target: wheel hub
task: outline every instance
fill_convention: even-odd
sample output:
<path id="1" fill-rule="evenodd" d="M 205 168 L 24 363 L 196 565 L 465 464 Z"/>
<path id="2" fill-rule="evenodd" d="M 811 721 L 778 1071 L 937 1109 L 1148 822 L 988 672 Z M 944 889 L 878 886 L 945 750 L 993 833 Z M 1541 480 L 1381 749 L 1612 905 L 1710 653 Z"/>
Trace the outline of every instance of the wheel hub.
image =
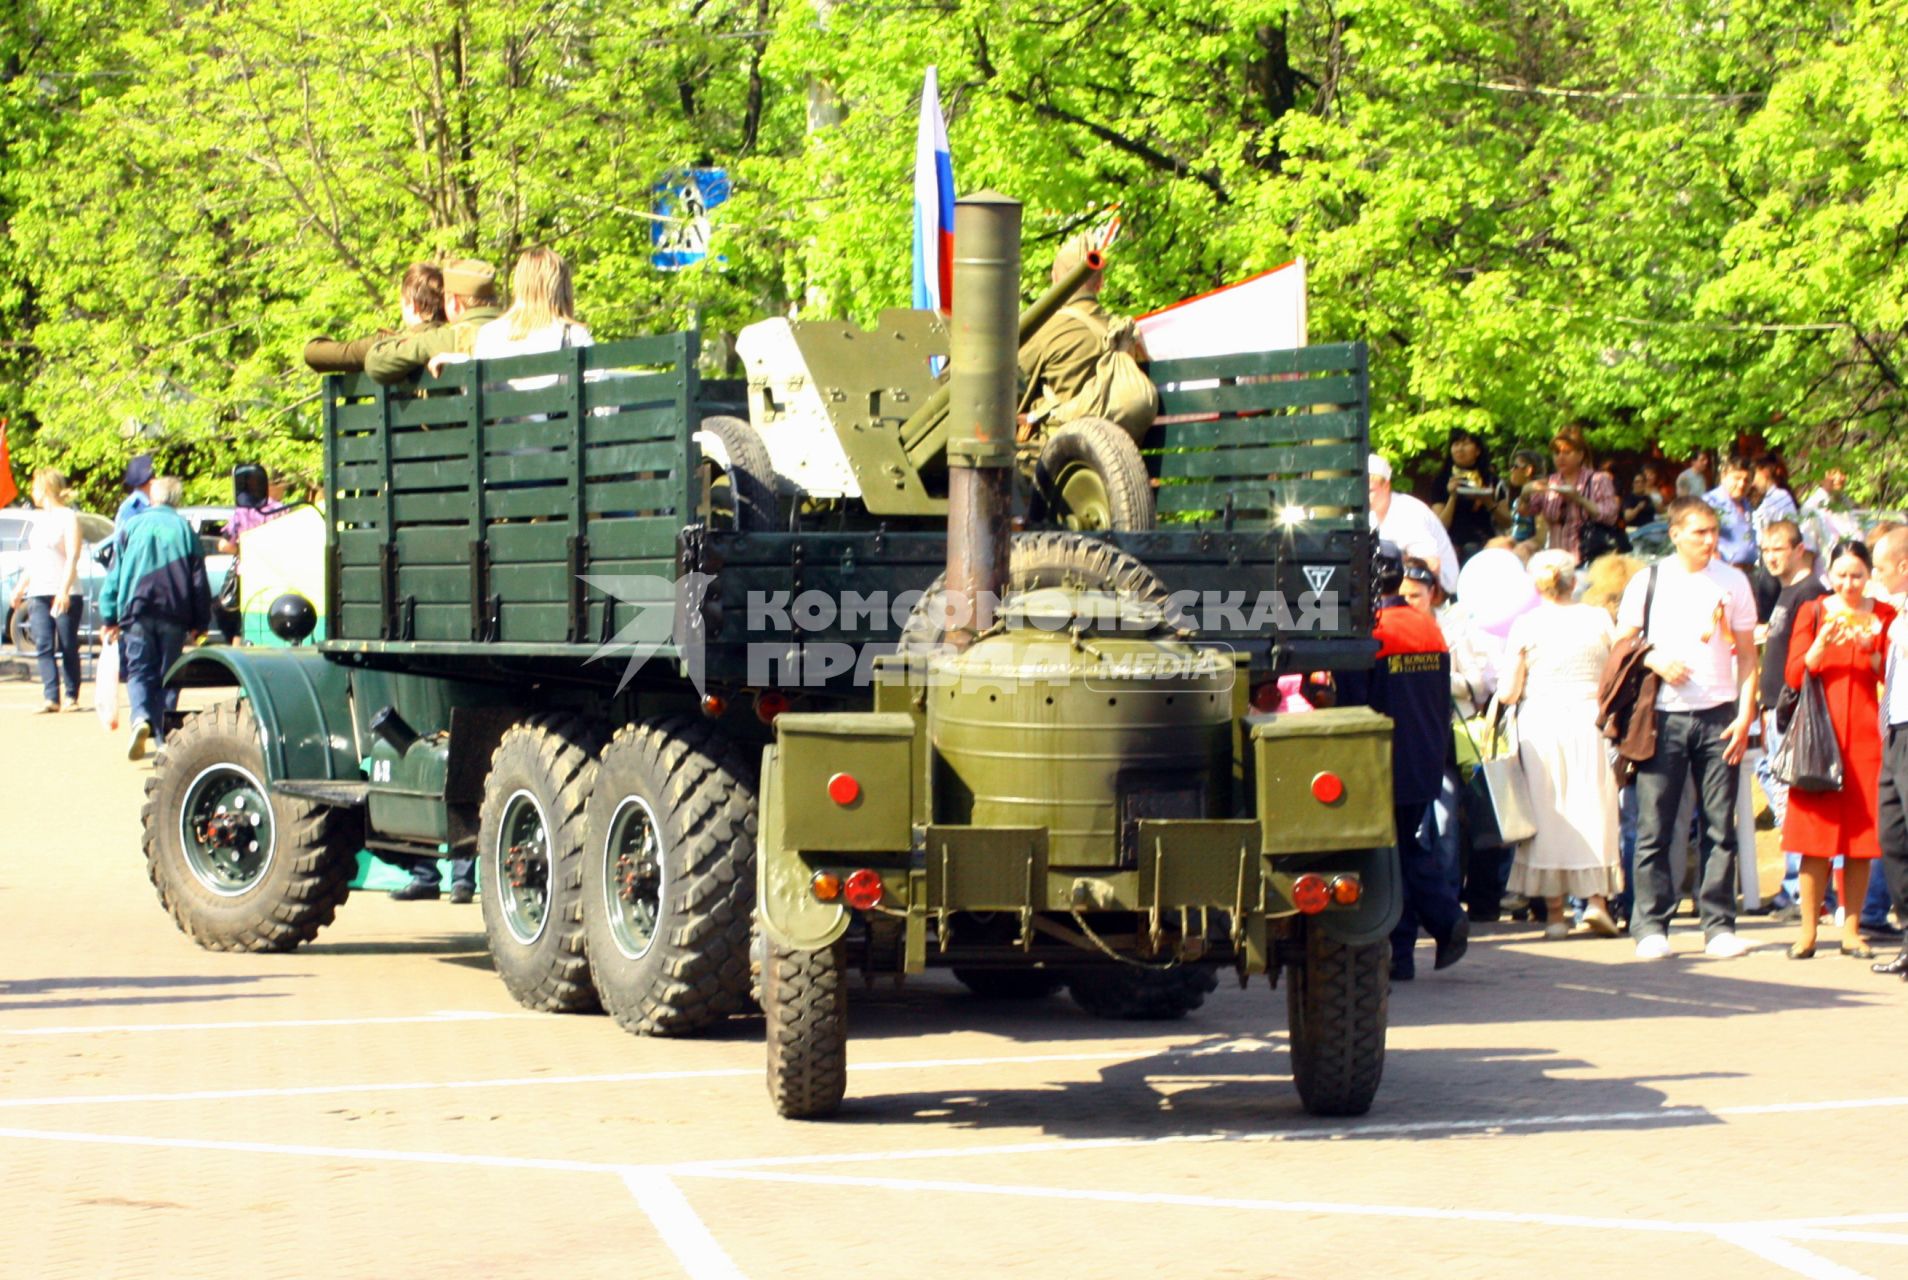
<path id="1" fill-rule="evenodd" d="M 626 957 L 636 960 L 646 954 L 656 937 L 665 898 L 663 854 L 658 821 L 647 803 L 638 796 L 626 796 L 613 817 L 604 847 L 606 912 L 612 940 Z"/>
<path id="2" fill-rule="evenodd" d="M 180 814 L 181 846 L 189 869 L 199 882 L 221 896 L 237 896 L 250 890 L 269 867 L 273 853 L 274 828 L 264 786 L 248 771 L 236 765 L 220 764 L 202 771 L 188 786 Z"/>
<path id="3" fill-rule="evenodd" d="M 499 830 L 497 854 L 502 912 L 507 931 L 520 943 L 531 944 L 541 935 L 548 918 L 550 877 L 549 834 L 547 821 L 538 800 L 526 791 L 518 791 L 506 802 Z"/>

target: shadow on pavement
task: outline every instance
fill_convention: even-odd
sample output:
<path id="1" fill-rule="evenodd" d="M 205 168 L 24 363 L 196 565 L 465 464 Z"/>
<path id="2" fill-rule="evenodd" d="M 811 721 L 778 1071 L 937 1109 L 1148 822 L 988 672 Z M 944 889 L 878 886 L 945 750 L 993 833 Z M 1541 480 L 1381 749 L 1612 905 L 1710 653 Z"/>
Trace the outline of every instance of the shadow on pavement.
<path id="1" fill-rule="evenodd" d="M 312 977 L 306 973 L 235 975 L 157 975 L 65 977 L 0 981 L 0 1012 L 122 1006 L 177 1005 L 283 998 L 289 992 L 256 990 L 205 992 L 199 989 L 253 987 L 260 983 Z M 42 996 L 57 993 L 113 992 L 123 990 L 150 992 L 138 995 L 76 994 L 45 999 L 19 999 L 24 996 Z"/>
<path id="2" fill-rule="evenodd" d="M 329 942 L 319 941 L 306 944 L 299 949 L 301 955 L 327 956 L 380 955 L 438 955 L 455 957 L 453 963 L 468 963 L 468 957 L 474 955 L 481 958 L 483 968 L 491 968 L 483 933 L 476 932 L 429 935 L 399 940 L 367 942 Z"/>

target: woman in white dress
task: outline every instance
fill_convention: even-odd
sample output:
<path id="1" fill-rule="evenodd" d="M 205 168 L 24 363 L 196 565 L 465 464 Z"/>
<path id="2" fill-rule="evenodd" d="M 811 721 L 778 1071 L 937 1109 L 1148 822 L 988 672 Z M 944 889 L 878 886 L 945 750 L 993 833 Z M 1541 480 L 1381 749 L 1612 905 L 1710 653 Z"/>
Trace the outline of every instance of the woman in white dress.
<path id="1" fill-rule="evenodd" d="M 551 249 L 538 247 L 522 253 L 512 274 L 512 301 L 505 313 L 478 329 L 470 357 L 447 352 L 433 358 L 428 368 L 433 375 L 441 373 L 446 366 L 472 358 L 484 360 L 516 355 L 541 354 L 594 344 L 589 330 L 576 319 L 571 271 L 563 258 Z M 508 384 L 515 390 L 538 390 L 556 383 L 556 374 L 514 379 Z"/>
<path id="2" fill-rule="evenodd" d="M 1568 934 L 1563 898 L 1588 899 L 1583 923 L 1601 936 L 1616 937 L 1619 931 L 1608 909 L 1608 896 L 1621 891 L 1617 787 L 1596 722 L 1598 680 L 1612 643 L 1612 621 L 1605 609 L 1574 603 L 1576 560 L 1569 552 L 1549 551 L 1533 556 L 1528 568 L 1541 604 L 1514 622 L 1505 647 L 1512 666 L 1501 700 L 1518 708 L 1519 758 L 1529 785 L 1536 835 L 1516 849 L 1509 890 L 1548 901 L 1546 937 L 1559 940 Z"/>

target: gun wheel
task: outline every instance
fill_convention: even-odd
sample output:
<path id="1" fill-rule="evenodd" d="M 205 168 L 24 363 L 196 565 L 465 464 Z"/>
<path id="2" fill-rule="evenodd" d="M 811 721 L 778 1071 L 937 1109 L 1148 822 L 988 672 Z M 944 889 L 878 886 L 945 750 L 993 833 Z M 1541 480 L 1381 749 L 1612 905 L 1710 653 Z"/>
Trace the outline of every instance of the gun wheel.
<path id="1" fill-rule="evenodd" d="M 724 415 L 703 417 L 694 436 L 701 458 L 699 473 L 703 496 L 701 518 L 712 528 L 742 532 L 772 531 L 777 526 L 777 507 L 775 475 L 768 451 L 758 431 L 747 421 Z"/>
<path id="2" fill-rule="evenodd" d="M 1386 941 L 1355 947 L 1329 938 L 1319 928 L 1307 926 L 1303 963 L 1290 966 L 1287 988 L 1289 1042 L 1294 1083 L 1306 1112 L 1321 1116 L 1359 1116 L 1370 1110 L 1382 1076 L 1388 1015 L 1389 947 Z"/>
<path id="3" fill-rule="evenodd" d="M 770 942 L 763 973 L 763 1000 L 767 1029 L 767 1085 L 776 1112 L 789 1119 L 821 1118 L 837 1112 L 845 1092 L 847 1025 L 842 943 L 813 951 L 788 950 Z"/>
<path id="4" fill-rule="evenodd" d="M 1130 434 L 1111 421 L 1089 417 L 1060 427 L 1043 446 L 1036 467 L 1036 481 L 1047 503 L 1049 518 L 1065 529 L 1084 532 L 1149 530 L 1155 527 L 1155 504 L 1150 480 L 1141 455 Z"/>

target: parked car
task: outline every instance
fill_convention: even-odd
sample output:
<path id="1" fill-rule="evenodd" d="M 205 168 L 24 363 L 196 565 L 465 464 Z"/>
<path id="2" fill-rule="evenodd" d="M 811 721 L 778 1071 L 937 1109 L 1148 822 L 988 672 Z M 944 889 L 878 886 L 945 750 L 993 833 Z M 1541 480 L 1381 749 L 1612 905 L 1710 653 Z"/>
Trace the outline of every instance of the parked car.
<path id="1" fill-rule="evenodd" d="M 107 560 L 100 555 L 102 546 L 113 538 L 113 523 L 109 517 L 79 512 L 83 544 L 79 572 L 79 587 L 86 600 L 86 612 L 81 622 L 81 644 L 88 647 L 96 641 L 100 625 L 99 597 L 107 572 Z M 40 513 L 23 509 L 0 512 L 0 603 L 9 602 L 22 571 L 32 521 L 38 518 Z M 205 558 L 210 588 L 215 601 L 234 558 L 218 549 L 219 537 L 231 515 L 231 507 L 188 507 L 178 509 L 198 533 Z M 27 626 L 28 609 L 23 605 L 8 620 L 6 635 L 20 655 L 30 656 L 36 651 Z"/>

